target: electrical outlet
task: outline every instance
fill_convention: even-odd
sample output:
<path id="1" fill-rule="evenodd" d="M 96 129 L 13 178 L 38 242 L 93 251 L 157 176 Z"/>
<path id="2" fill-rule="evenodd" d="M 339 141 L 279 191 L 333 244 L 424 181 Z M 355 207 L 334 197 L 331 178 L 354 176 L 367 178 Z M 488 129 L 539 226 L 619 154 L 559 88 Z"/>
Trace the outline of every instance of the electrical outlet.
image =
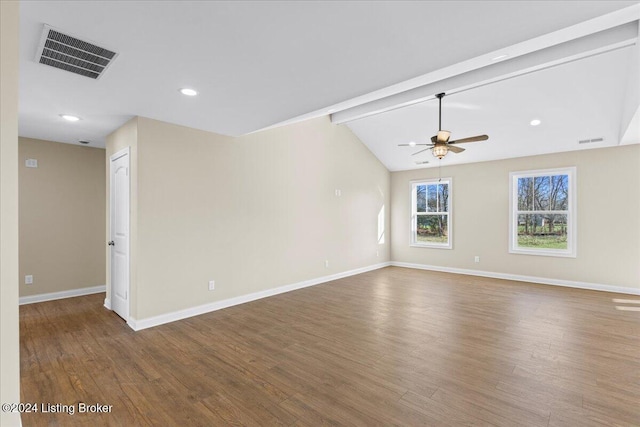
<path id="1" fill-rule="evenodd" d="M 33 275 L 25 275 L 25 283 L 26 285 L 30 285 L 33 284 Z"/>
<path id="2" fill-rule="evenodd" d="M 211 291 L 215 290 L 215 282 L 214 280 L 210 280 L 208 284 L 208 290 Z"/>
<path id="3" fill-rule="evenodd" d="M 328 268 L 329 266 L 329 261 L 327 260 L 325 260 L 325 267 Z"/>
<path id="4" fill-rule="evenodd" d="M 335 189 L 335 196 L 340 197 L 341 195 L 341 190 L 339 189 Z"/>
<path id="5" fill-rule="evenodd" d="M 479 263 L 480 262 L 480 258 L 479 256 L 475 256 L 475 260 L 474 258 L 475 263 Z"/>

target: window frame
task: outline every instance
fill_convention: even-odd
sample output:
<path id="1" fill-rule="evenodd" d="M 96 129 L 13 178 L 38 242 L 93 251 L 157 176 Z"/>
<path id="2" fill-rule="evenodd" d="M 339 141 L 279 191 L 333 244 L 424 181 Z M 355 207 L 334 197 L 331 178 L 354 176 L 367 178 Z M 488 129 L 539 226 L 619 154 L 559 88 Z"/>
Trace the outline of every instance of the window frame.
<path id="1" fill-rule="evenodd" d="M 569 167 L 518 171 L 510 172 L 509 177 L 509 253 L 541 256 L 560 257 L 566 257 L 577 258 L 577 187 L 576 182 L 577 171 L 575 166 Z M 531 211 L 520 211 L 518 208 L 518 180 L 522 178 L 531 178 L 549 176 L 555 176 L 558 175 L 568 175 L 568 195 L 566 215 L 567 215 L 567 249 L 531 248 L 524 248 L 518 247 L 517 241 L 518 237 L 518 215 L 537 212 L 535 210 Z M 559 214 L 565 214 L 565 211 L 555 211 Z M 541 212 L 550 212 L 548 211 L 538 211 Z"/>
<path id="2" fill-rule="evenodd" d="M 444 178 L 435 178 L 415 180 L 410 181 L 411 189 L 411 206 L 409 247 L 444 249 L 453 249 L 453 192 L 452 188 L 453 186 L 451 176 Z M 446 213 L 441 211 L 430 213 L 431 212 L 417 213 L 416 187 L 420 185 L 425 185 L 442 184 L 444 183 L 448 184 L 448 208 Z M 415 238 L 417 229 L 417 217 L 420 215 L 447 215 L 447 225 L 448 243 L 418 243 Z"/>

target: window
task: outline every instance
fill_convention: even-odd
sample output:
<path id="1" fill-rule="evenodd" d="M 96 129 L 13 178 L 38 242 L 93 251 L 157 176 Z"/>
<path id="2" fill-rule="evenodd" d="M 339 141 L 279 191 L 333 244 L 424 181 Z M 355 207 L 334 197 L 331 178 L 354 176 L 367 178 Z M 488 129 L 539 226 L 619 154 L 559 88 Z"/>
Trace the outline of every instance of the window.
<path id="1" fill-rule="evenodd" d="M 452 236 L 451 209 L 450 203 L 451 197 L 451 178 L 445 178 L 438 180 L 429 180 L 412 183 L 412 217 L 411 246 L 443 248 L 451 249 L 452 245 L 451 234 Z"/>
<path id="2" fill-rule="evenodd" d="M 576 170 L 571 168 L 516 172 L 510 173 L 510 252 L 515 253 L 550 256 L 561 256 L 572 257 L 576 256 L 575 180 Z"/>

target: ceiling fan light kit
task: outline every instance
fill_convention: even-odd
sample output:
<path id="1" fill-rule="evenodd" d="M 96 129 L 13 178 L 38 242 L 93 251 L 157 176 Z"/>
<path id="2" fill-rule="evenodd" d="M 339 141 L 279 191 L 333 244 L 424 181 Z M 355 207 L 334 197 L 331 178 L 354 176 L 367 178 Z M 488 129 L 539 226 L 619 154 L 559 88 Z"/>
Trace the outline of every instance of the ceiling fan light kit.
<path id="1" fill-rule="evenodd" d="M 439 159 L 441 159 L 449 152 L 448 147 L 444 144 L 439 144 L 435 146 L 434 146 L 432 150 L 432 154 Z"/>
<path id="2" fill-rule="evenodd" d="M 436 95 L 439 101 L 439 118 L 438 122 L 439 128 L 438 133 L 431 138 L 431 144 L 417 144 L 413 141 L 408 144 L 397 144 L 400 146 L 408 146 L 413 147 L 417 145 L 423 145 L 429 147 L 412 154 L 412 155 L 416 155 L 430 149 L 432 150 L 432 154 L 439 159 L 441 159 L 446 156 L 448 152 L 461 153 L 466 149 L 452 145 L 455 144 L 466 143 L 480 141 L 484 141 L 488 139 L 488 135 L 481 135 L 450 141 L 449 140 L 452 132 L 442 129 L 442 99 L 445 95 L 445 93 L 440 93 Z"/>

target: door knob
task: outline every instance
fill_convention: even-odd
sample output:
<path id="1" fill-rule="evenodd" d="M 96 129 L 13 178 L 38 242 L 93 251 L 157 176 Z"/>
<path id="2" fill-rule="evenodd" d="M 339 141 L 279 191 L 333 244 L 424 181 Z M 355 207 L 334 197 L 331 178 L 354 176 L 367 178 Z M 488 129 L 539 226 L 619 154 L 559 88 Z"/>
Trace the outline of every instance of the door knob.
<path id="1" fill-rule="evenodd" d="M 115 242 L 113 241 L 109 241 L 108 244 L 110 246 L 114 246 L 115 244 Z"/>

